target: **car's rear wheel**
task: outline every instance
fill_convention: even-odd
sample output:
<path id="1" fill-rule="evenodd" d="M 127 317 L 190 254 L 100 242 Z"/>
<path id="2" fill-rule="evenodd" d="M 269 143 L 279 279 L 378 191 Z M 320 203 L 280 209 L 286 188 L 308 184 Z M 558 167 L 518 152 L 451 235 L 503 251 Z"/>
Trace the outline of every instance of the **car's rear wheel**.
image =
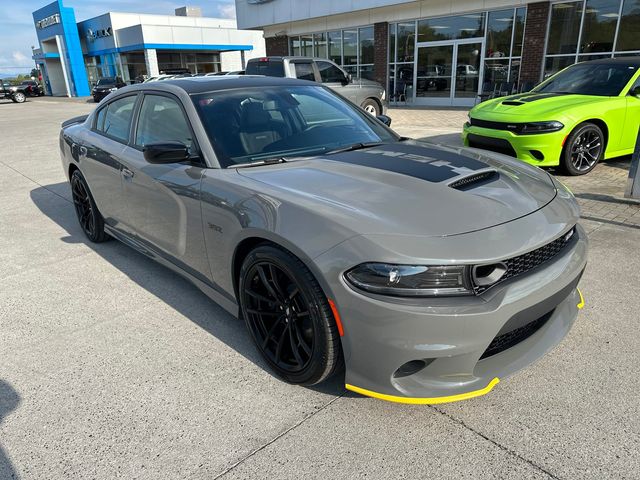
<path id="1" fill-rule="evenodd" d="M 91 242 L 98 243 L 104 242 L 110 238 L 104 229 L 104 220 L 97 208 L 84 177 L 79 170 L 75 170 L 71 177 L 71 188 L 74 205 L 80 225 L 84 232 Z"/>
<path id="2" fill-rule="evenodd" d="M 15 103 L 24 103 L 26 99 L 26 97 L 24 93 L 20 92 L 16 92 L 13 96 L 13 98 L 12 98 Z"/>
<path id="3" fill-rule="evenodd" d="M 368 113 L 373 116 L 377 116 L 381 114 L 380 104 L 379 106 L 378 102 L 373 99 L 369 98 L 364 101 L 361 106 Z"/>
<path id="4" fill-rule="evenodd" d="M 573 176 L 584 175 L 594 169 L 598 162 L 602 159 L 605 149 L 605 139 L 602 130 L 599 126 L 589 122 L 585 122 L 577 126 L 568 137 L 565 143 L 565 147 L 563 153 L 562 166 L 564 171 L 568 174 Z"/>
<path id="5" fill-rule="evenodd" d="M 270 367 L 281 377 L 291 383 L 303 385 L 314 385 L 331 376 L 342 365 L 342 355 L 338 331 L 329 303 L 317 281 L 307 267 L 296 257 L 284 250 L 268 244 L 262 244 L 248 254 L 241 267 L 239 286 L 239 296 L 242 315 L 258 349 Z"/>

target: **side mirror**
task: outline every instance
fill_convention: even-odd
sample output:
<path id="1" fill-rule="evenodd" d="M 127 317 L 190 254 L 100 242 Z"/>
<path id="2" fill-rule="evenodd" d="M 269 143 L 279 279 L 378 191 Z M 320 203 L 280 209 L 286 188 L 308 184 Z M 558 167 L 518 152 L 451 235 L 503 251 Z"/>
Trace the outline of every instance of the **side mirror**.
<path id="1" fill-rule="evenodd" d="M 391 126 L 392 120 L 389 116 L 385 115 L 380 115 L 376 117 L 379 121 L 389 127 Z"/>
<path id="2" fill-rule="evenodd" d="M 163 143 L 156 143 L 145 145 L 143 149 L 143 154 L 146 161 L 152 164 L 164 164 L 179 163 L 188 160 L 190 157 L 188 147 L 180 142 L 165 142 Z"/>
<path id="3" fill-rule="evenodd" d="M 630 90 L 629 95 L 632 96 L 639 98 L 640 98 L 640 86 L 636 86 Z"/>
<path id="4" fill-rule="evenodd" d="M 345 73 L 345 77 L 342 83 L 344 84 L 342 85 L 347 85 L 353 82 L 353 78 L 352 75 L 347 73 L 346 75 Z"/>

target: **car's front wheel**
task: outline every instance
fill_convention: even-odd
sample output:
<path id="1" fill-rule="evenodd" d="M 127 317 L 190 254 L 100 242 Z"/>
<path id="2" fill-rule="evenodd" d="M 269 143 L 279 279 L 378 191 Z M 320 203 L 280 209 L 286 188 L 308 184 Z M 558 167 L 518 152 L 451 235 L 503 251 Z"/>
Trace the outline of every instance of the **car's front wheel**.
<path id="1" fill-rule="evenodd" d="M 605 149 L 605 138 L 602 130 L 597 124 L 586 122 L 577 126 L 568 137 L 565 143 L 561 165 L 566 173 L 573 176 L 584 175 L 594 169 L 597 164 L 603 157 Z"/>
<path id="2" fill-rule="evenodd" d="M 96 243 L 104 242 L 110 238 L 104 229 L 104 219 L 98 210 L 85 179 L 79 170 L 75 170 L 72 174 L 70 181 L 74 205 L 81 228 L 90 241 Z"/>
<path id="3" fill-rule="evenodd" d="M 381 110 L 380 106 L 376 100 L 369 98 L 370 99 L 366 99 L 362 104 L 362 107 L 366 112 L 375 117 L 379 116 L 381 114 Z"/>
<path id="4" fill-rule="evenodd" d="M 12 100 L 16 103 L 24 103 L 26 99 L 26 97 L 24 93 L 20 92 L 17 92 L 13 95 Z"/>
<path id="5" fill-rule="evenodd" d="M 241 267 L 239 286 L 239 297 L 242 314 L 254 342 L 269 366 L 281 377 L 291 383 L 309 386 L 319 383 L 332 375 L 342 365 L 342 355 L 338 330 L 329 303 L 317 281 L 307 267 L 296 257 L 284 250 L 268 244 L 262 244 L 248 254 Z"/>

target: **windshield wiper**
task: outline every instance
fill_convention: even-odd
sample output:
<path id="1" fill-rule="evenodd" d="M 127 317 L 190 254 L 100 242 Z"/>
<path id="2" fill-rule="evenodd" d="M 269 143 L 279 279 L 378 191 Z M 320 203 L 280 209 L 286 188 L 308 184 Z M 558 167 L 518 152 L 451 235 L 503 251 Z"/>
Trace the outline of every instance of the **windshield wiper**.
<path id="1" fill-rule="evenodd" d="M 288 161 L 283 157 L 278 157 L 276 158 L 272 158 L 251 162 L 242 163 L 230 165 L 228 168 L 244 168 L 269 165 L 283 163 Z"/>
<path id="2" fill-rule="evenodd" d="M 374 142 L 366 143 L 360 142 L 344 147 L 343 147 L 329 151 L 327 154 L 334 154 L 352 151 L 379 146 L 384 143 L 378 142 Z"/>

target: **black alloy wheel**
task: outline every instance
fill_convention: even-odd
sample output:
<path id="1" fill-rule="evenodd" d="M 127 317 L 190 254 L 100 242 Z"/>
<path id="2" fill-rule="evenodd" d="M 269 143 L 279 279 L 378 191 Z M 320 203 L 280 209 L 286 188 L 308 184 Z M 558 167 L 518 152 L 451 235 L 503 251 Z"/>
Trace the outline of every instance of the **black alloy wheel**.
<path id="1" fill-rule="evenodd" d="M 565 172 L 572 176 L 583 175 L 594 169 L 598 162 L 602 159 L 605 149 L 605 144 L 604 135 L 600 127 L 592 123 L 583 123 L 577 127 L 568 137 L 565 147 L 563 162 L 563 168 Z"/>
<path id="2" fill-rule="evenodd" d="M 71 179 L 71 186 L 73 202 L 81 228 L 90 241 L 97 243 L 104 242 L 110 238 L 104 230 L 104 221 L 95 204 L 85 180 L 79 170 L 73 172 Z"/>
<path id="3" fill-rule="evenodd" d="M 242 313 L 253 340 L 266 361 L 277 374 L 288 382 L 303 385 L 312 385 L 318 383 L 332 375 L 340 364 L 342 359 L 339 336 L 330 306 L 319 285 L 311 273 L 301 261 L 288 252 L 271 245 L 261 245 L 251 252 L 243 263 L 240 278 L 240 300 Z"/>

